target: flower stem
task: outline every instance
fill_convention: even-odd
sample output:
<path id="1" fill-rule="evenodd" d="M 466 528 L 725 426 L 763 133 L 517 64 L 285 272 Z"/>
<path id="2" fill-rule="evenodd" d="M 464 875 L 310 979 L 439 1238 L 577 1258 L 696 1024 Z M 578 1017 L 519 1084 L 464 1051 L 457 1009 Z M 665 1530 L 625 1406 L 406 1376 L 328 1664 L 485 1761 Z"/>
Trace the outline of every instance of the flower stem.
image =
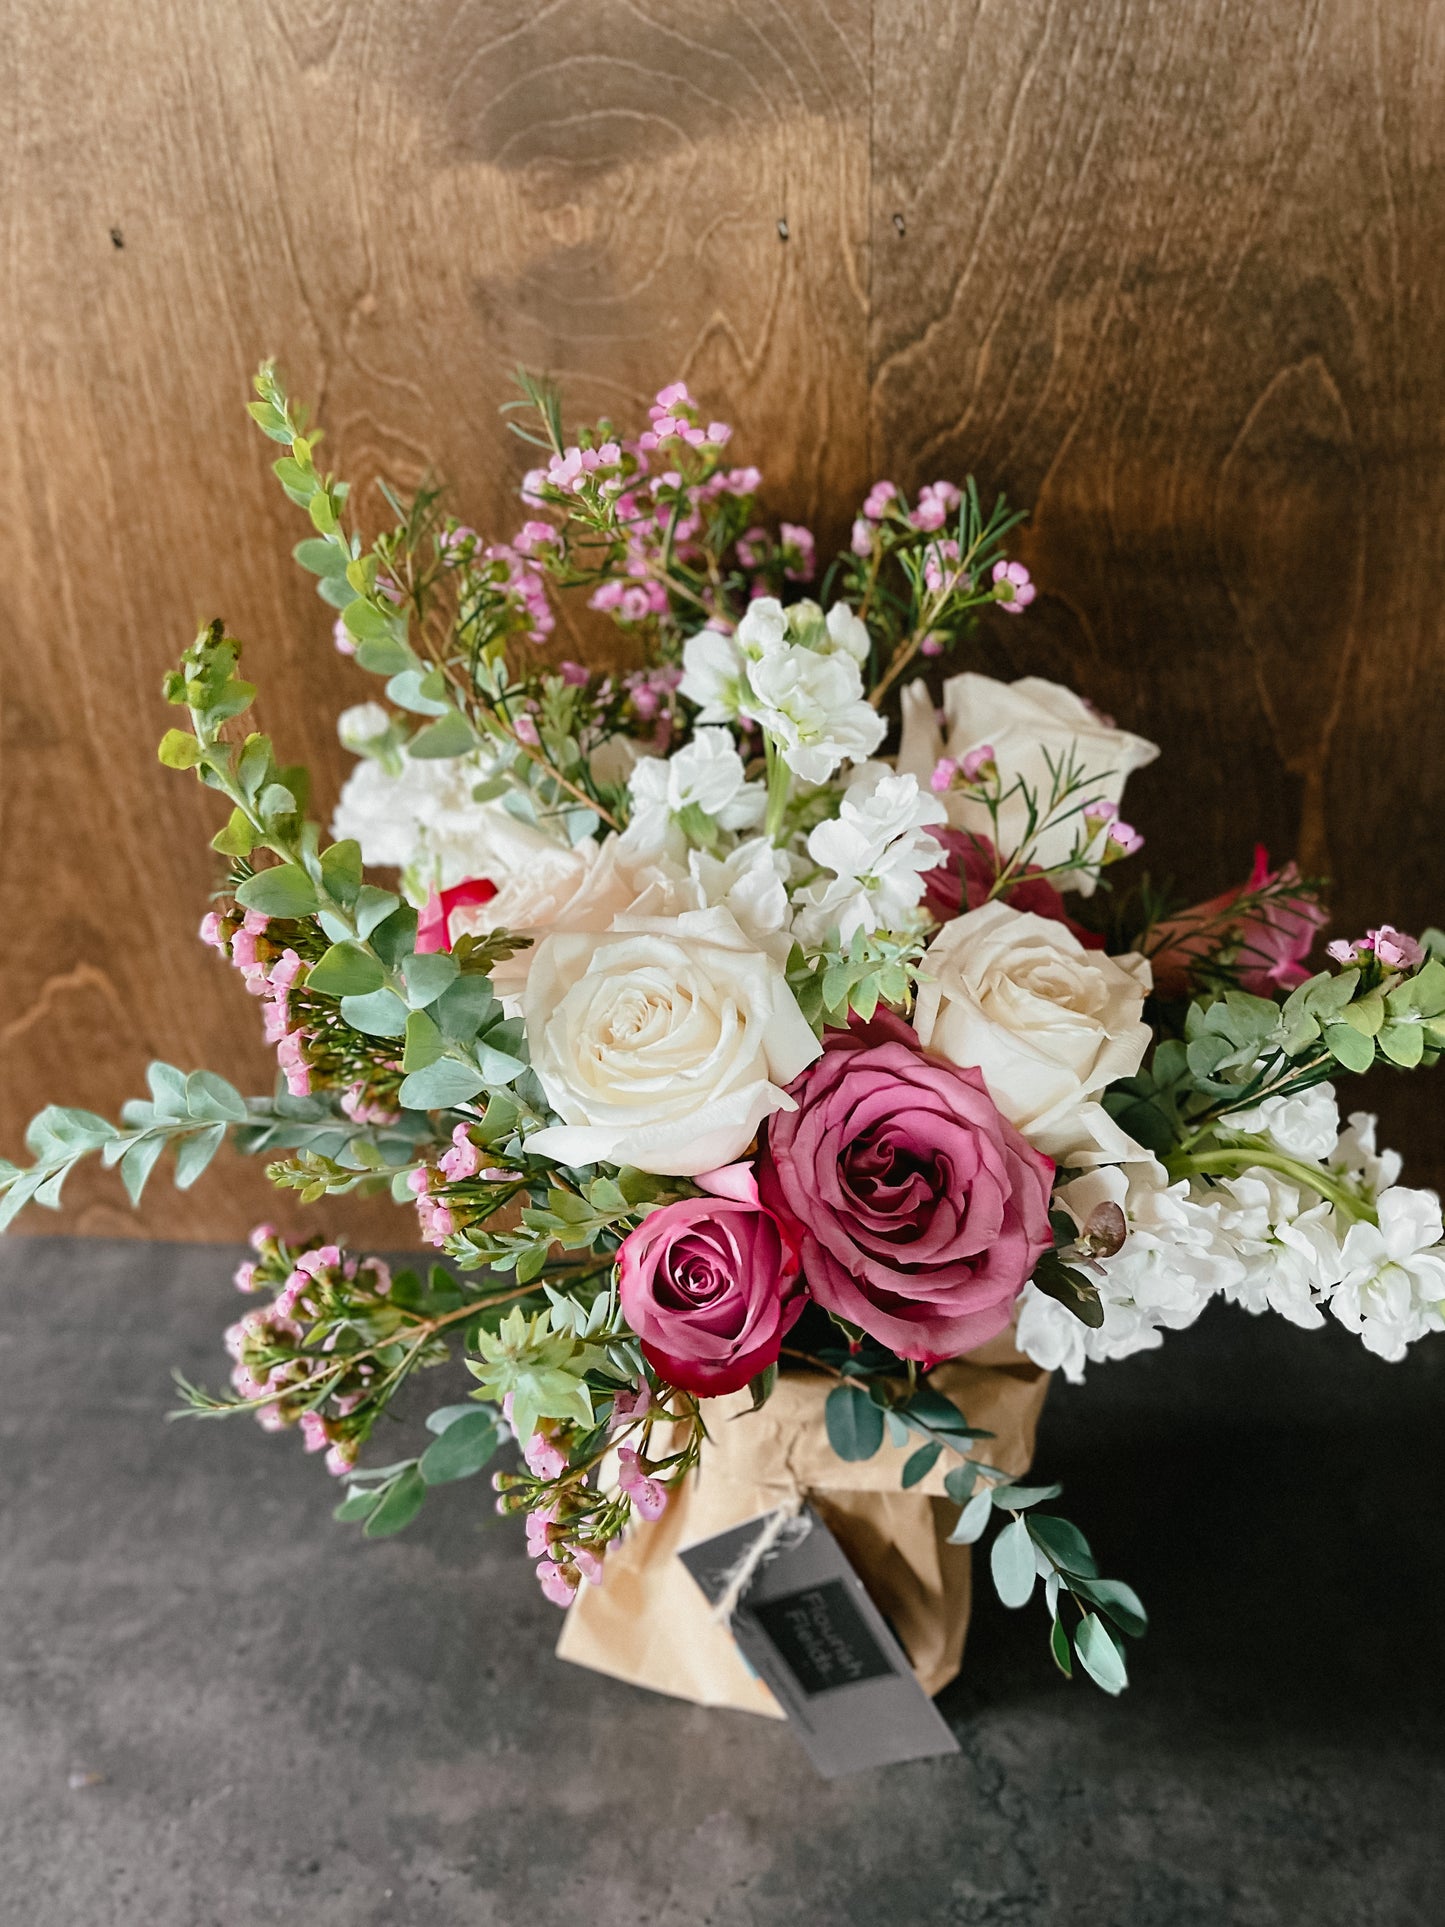
<path id="1" fill-rule="evenodd" d="M 1269 1169 L 1318 1194 L 1353 1221 L 1377 1223 L 1377 1215 L 1373 1205 L 1349 1190 L 1339 1178 L 1327 1174 L 1318 1166 L 1293 1158 L 1286 1153 L 1261 1147 L 1256 1143 L 1198 1152 L 1177 1153 L 1163 1160 L 1171 1179 L 1197 1175 L 1238 1175 L 1251 1168 Z"/>

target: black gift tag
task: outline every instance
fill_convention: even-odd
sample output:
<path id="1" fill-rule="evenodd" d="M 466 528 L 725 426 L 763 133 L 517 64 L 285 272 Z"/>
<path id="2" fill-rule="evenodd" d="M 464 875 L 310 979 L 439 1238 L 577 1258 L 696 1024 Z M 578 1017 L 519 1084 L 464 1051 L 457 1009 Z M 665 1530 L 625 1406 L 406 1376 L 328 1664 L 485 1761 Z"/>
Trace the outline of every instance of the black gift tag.
<path id="1" fill-rule="evenodd" d="M 732 1633 L 746 1661 L 770 1687 L 818 1771 L 828 1779 L 879 1765 L 958 1752 L 958 1742 L 912 1674 L 907 1657 L 827 1526 L 811 1507 L 786 1522 L 777 1543 L 769 1549 L 732 1613 Z M 681 1551 L 680 1556 L 711 1605 L 720 1600 L 757 1537 L 769 1528 L 777 1515 L 768 1514 Z"/>

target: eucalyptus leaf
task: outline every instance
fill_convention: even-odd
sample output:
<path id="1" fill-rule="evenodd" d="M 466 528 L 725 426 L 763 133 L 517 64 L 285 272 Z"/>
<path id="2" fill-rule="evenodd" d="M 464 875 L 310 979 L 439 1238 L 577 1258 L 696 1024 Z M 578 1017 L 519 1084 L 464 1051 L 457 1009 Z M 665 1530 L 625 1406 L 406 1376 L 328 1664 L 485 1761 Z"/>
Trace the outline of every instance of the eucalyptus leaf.
<path id="1" fill-rule="evenodd" d="M 470 1100 L 484 1088 L 486 1081 L 481 1074 L 470 1066 L 452 1058 L 440 1058 L 435 1062 L 407 1076 L 399 1088 L 398 1098 L 404 1108 L 415 1110 L 435 1110 L 448 1108 Z"/>
<path id="2" fill-rule="evenodd" d="M 188 1113 L 195 1119 L 214 1122 L 245 1123 L 249 1115 L 245 1099 L 228 1081 L 209 1071 L 201 1070 L 190 1074 L 186 1080 L 185 1091 Z"/>
<path id="3" fill-rule="evenodd" d="M 991 1570 L 998 1596 L 1005 1606 L 1015 1608 L 1025 1605 L 1032 1594 L 1037 1575 L 1032 1541 L 1025 1520 L 1017 1519 L 1012 1521 L 997 1534 L 990 1551 Z"/>
<path id="4" fill-rule="evenodd" d="M 283 864 L 259 871 L 243 882 L 236 891 L 236 899 L 244 908 L 256 910 L 270 917 L 285 919 L 303 919 L 315 913 L 318 901 L 314 885 L 304 869 L 294 864 Z"/>
<path id="5" fill-rule="evenodd" d="M 178 1189 L 187 1190 L 200 1176 L 212 1160 L 224 1140 L 227 1126 L 222 1123 L 216 1123 L 193 1135 L 183 1139 L 177 1146 L 174 1181 Z"/>
<path id="6" fill-rule="evenodd" d="M 390 1536 L 404 1529 L 412 1520 L 424 1502 L 426 1487 L 418 1469 L 413 1466 L 402 1473 L 390 1487 L 363 1527 L 364 1535 L 369 1538 Z"/>
<path id="7" fill-rule="evenodd" d="M 959 1518 L 949 1538 L 949 1543 L 969 1545 L 977 1542 L 982 1536 L 990 1520 L 992 1509 L 991 1494 L 986 1488 L 976 1493 L 964 1506 Z"/>
<path id="8" fill-rule="evenodd" d="M 385 1037 L 400 1037 L 404 1034 L 408 1012 L 400 998 L 388 989 L 380 989 L 365 995 L 343 997 L 340 1005 L 341 1015 L 353 1028 L 367 1035 Z"/>
<path id="9" fill-rule="evenodd" d="M 478 1408 L 447 1427 L 423 1453 L 418 1468 L 423 1481 L 430 1486 L 447 1483 L 475 1475 L 490 1461 L 501 1443 L 501 1437 L 490 1410 Z"/>
<path id="10" fill-rule="evenodd" d="M 456 959 L 448 950 L 425 953 L 414 952 L 402 960 L 402 973 L 406 982 L 409 999 L 414 1008 L 424 1008 L 432 1003 L 457 980 L 460 968 Z"/>
<path id="11" fill-rule="evenodd" d="M 357 894 L 354 906 L 354 915 L 358 936 L 365 940 L 399 906 L 400 900 L 394 893 L 363 883 Z"/>
<path id="12" fill-rule="evenodd" d="M 908 1489 L 919 1483 L 934 1467 L 942 1451 L 941 1445 L 936 1442 L 930 1442 L 920 1447 L 912 1453 L 902 1468 L 901 1484 L 904 1489 Z"/>
<path id="13" fill-rule="evenodd" d="M 1080 1663 L 1102 1689 L 1113 1696 L 1119 1693 L 1128 1685 L 1127 1672 L 1121 1650 L 1107 1627 L 1095 1614 L 1088 1614 L 1081 1622 L 1074 1635 L 1075 1648 Z"/>
<path id="14" fill-rule="evenodd" d="M 308 973 L 306 988 L 322 994 L 344 999 L 364 999 L 382 990 L 385 974 L 380 961 L 359 943 L 348 939 L 332 945 Z"/>
<path id="15" fill-rule="evenodd" d="M 860 1461 L 870 1459 L 882 1445 L 884 1433 L 883 1413 L 859 1386 L 841 1383 L 830 1391 L 825 1402 L 825 1423 L 830 1446 L 838 1457 L 846 1461 Z"/>

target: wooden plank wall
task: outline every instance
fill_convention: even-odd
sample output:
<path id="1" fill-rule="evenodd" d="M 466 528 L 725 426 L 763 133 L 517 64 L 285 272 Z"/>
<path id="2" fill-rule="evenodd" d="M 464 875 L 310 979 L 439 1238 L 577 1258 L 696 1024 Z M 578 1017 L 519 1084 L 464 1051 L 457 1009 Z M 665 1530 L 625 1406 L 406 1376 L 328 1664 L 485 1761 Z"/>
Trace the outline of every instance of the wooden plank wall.
<path id="1" fill-rule="evenodd" d="M 1445 305 L 1445 16 L 1425 0 L 1014 0 L 632 0 L 239 0 L 17 0 L 0 58 L 0 124 L 7 156 L 0 339 L 10 394 L 0 458 L 8 551 L 0 610 L 0 1151 L 16 1154 L 25 1118 L 44 1099 L 115 1108 L 157 1053 L 259 1085 L 269 1074 L 244 991 L 192 936 L 211 879 L 209 799 L 154 764 L 159 676 L 202 619 L 220 612 L 249 643 L 264 724 L 336 791 L 335 710 L 369 692 L 329 647 L 327 615 L 287 557 L 299 532 L 241 408 L 253 363 L 273 352 L 325 416 L 335 465 L 359 481 L 442 472 L 475 522 L 509 528 L 522 453 L 496 417 L 518 359 L 562 375 L 578 413 L 631 406 L 675 374 L 733 417 L 778 509 L 836 535 L 872 475 L 908 484 L 968 469 L 1036 509 L 1025 551 L 1045 591 L 1026 621 L 989 631 L 985 667 L 1059 675 L 1167 749 L 1132 794 L 1157 866 L 1215 890 L 1246 870 L 1255 833 L 1334 875 L 1341 927 L 1445 918 L 1435 841 L 1445 770 L 1433 747 L 1445 712 L 1441 305 Z M 88 1182 L 63 1221 L 30 1212 L 30 1228 L 231 1239 L 276 1202 L 254 1170 L 228 1166 L 185 1198 L 158 1182 L 135 1217 L 107 1178 Z M 1439 1103 L 1423 1080 L 1379 1099 L 1426 1176 L 1445 1162 Z M 327 1214 L 395 1242 L 401 1219 L 386 1206 Z"/>

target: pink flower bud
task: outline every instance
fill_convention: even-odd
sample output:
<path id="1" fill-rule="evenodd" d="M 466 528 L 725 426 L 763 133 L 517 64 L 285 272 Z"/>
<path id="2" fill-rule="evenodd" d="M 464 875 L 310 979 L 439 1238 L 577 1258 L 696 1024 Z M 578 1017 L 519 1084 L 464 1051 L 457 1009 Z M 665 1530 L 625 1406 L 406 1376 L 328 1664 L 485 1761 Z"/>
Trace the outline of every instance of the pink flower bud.
<path id="1" fill-rule="evenodd" d="M 930 788 L 936 794 L 944 794 L 950 789 L 958 772 L 959 764 L 954 758 L 942 757 L 936 764 L 930 777 Z"/>

